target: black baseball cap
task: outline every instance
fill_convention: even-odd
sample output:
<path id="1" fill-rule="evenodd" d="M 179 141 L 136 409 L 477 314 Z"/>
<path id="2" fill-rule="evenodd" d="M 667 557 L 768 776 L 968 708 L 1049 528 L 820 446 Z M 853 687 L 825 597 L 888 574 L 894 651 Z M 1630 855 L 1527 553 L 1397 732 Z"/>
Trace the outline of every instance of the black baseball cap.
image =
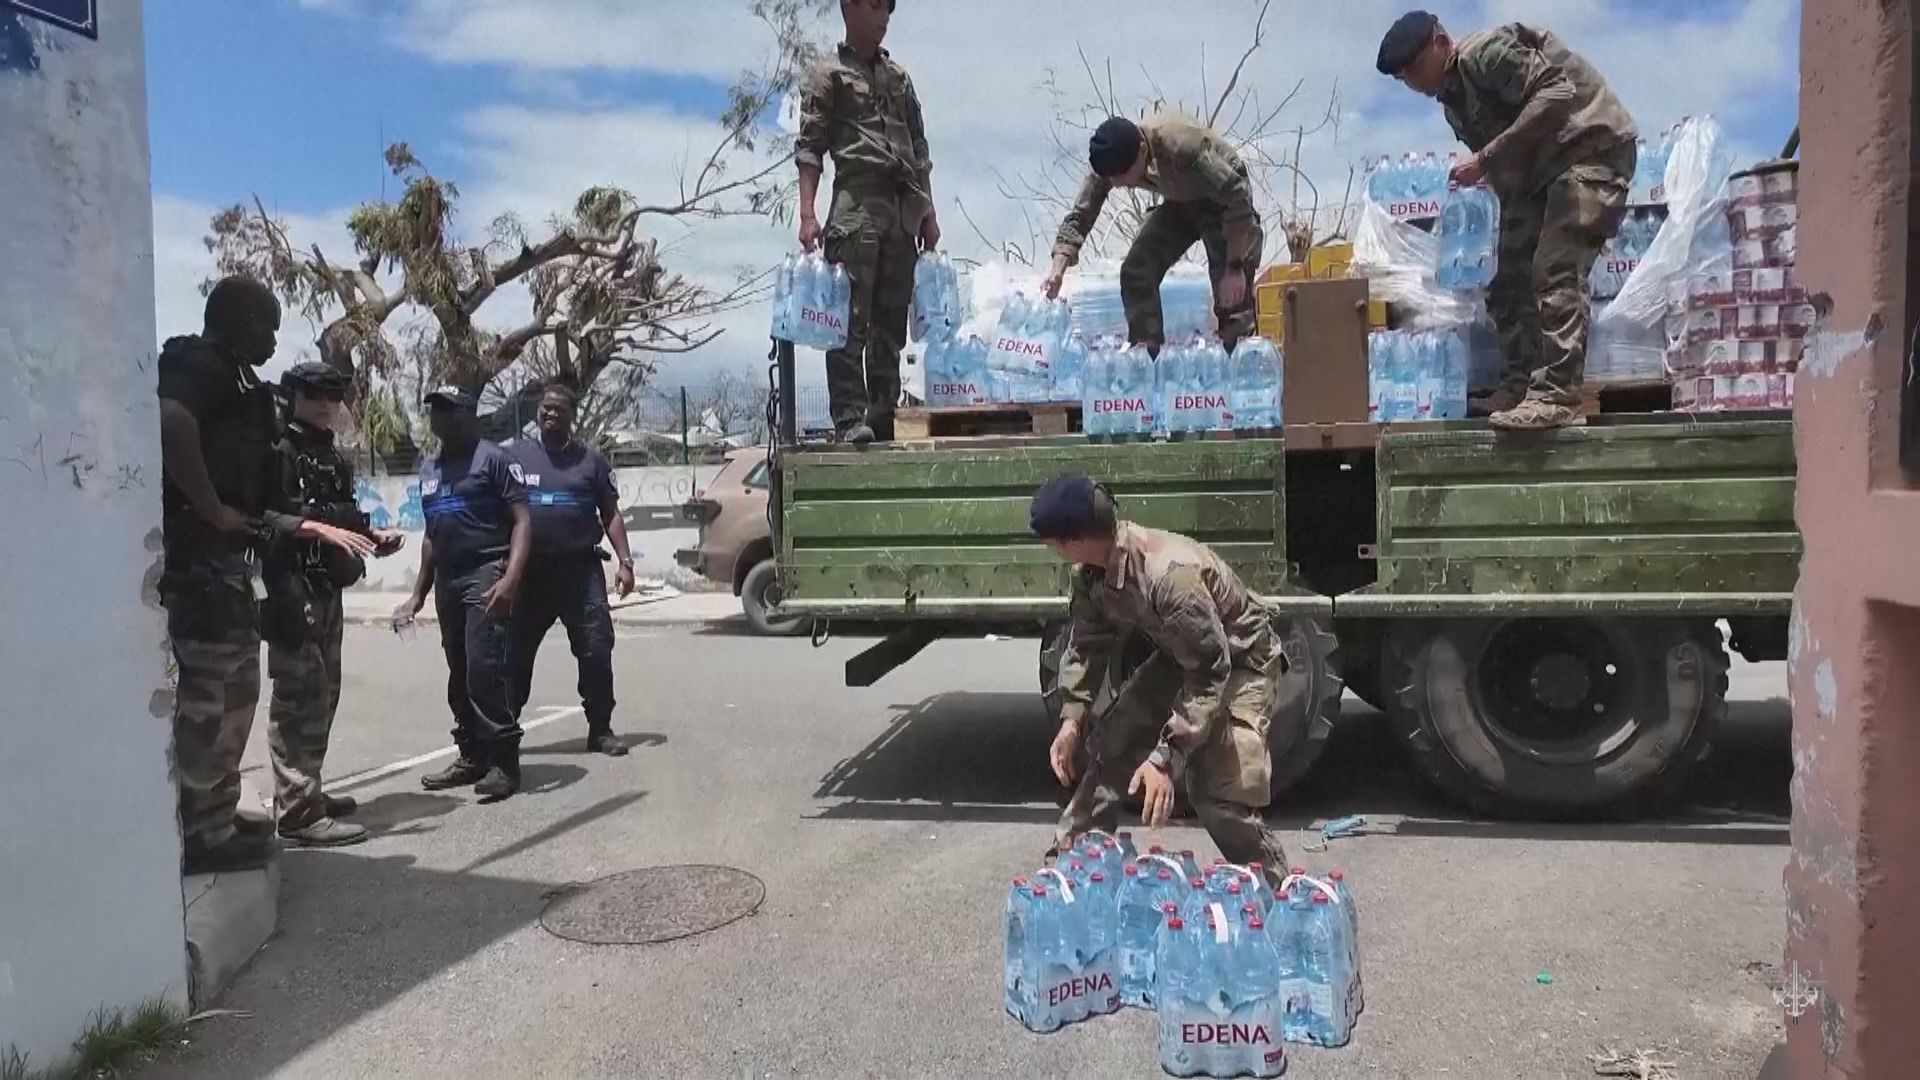
<path id="1" fill-rule="evenodd" d="M 1143 138 L 1138 126 L 1126 118 L 1115 116 L 1101 123 L 1089 140 L 1089 165 L 1100 177 L 1111 178 L 1126 172 L 1138 158 Z"/>
<path id="2" fill-rule="evenodd" d="M 473 412 L 477 407 L 477 398 L 473 393 L 457 385 L 447 384 L 439 387 L 428 393 L 424 400 L 430 406 L 441 406 Z"/>
<path id="3" fill-rule="evenodd" d="M 349 374 L 321 361 L 304 361 L 289 368 L 282 377 L 282 385 L 290 388 L 299 386 L 314 392 L 343 394 L 351 390 L 352 380 Z"/>
<path id="4" fill-rule="evenodd" d="M 1438 17 L 1422 9 L 1409 12 L 1396 21 L 1383 38 L 1377 58 L 1377 68 L 1381 74 L 1396 77 L 1410 65 L 1432 41 L 1439 24 Z"/>
<path id="5" fill-rule="evenodd" d="M 1045 540 L 1070 541 L 1094 535 L 1103 531 L 1108 522 L 1103 522 L 1096 498 L 1098 485 L 1087 476 L 1067 473 L 1046 483 L 1035 496 L 1030 507 L 1030 529 L 1036 537 Z"/>

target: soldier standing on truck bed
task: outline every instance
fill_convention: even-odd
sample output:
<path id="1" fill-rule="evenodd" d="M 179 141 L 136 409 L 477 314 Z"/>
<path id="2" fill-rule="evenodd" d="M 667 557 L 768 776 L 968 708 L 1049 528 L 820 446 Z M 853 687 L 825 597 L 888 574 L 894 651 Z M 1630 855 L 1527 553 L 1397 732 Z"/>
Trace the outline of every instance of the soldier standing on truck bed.
<path id="1" fill-rule="evenodd" d="M 1180 770 L 1193 809 L 1223 855 L 1237 864 L 1260 863 L 1270 885 L 1278 889 L 1287 867 L 1283 850 L 1259 815 L 1270 800 L 1269 716 L 1285 660 L 1268 614 L 1225 562 L 1196 540 L 1119 520 L 1109 491 L 1084 476 L 1061 476 L 1042 487 L 1030 506 L 1030 529 L 1056 553 L 1074 564 L 1070 605 L 1071 635 L 1059 675 L 1065 705 L 1049 759 L 1056 776 L 1075 791 L 1059 825 L 1057 849 L 1090 828 L 1116 829 L 1121 789 L 1144 796 L 1143 820 L 1151 828 L 1166 823 L 1173 803 L 1173 772 Z M 1092 699 L 1126 630 L 1139 631 L 1156 646 L 1153 655 L 1128 678 L 1102 716 L 1090 717 Z M 1086 775 L 1073 776 L 1076 751 L 1091 725 L 1094 740 Z"/>
<path id="2" fill-rule="evenodd" d="M 1058 233 L 1052 263 L 1041 288 L 1050 299 L 1058 295 L 1068 268 L 1075 264 L 1114 187 L 1141 188 L 1160 194 L 1162 202 L 1148 211 L 1122 264 L 1120 283 L 1130 341 L 1157 350 L 1165 341 L 1159 288 L 1165 275 L 1197 240 L 1205 245 L 1221 339 L 1228 349 L 1253 329 L 1252 288 L 1262 255 L 1264 237 L 1246 168 L 1236 152 L 1212 131 L 1179 112 L 1159 112 L 1138 123 L 1116 116 L 1099 125 L 1089 142 L 1090 171 Z"/>
<path id="3" fill-rule="evenodd" d="M 268 561 L 268 598 L 264 625 L 272 690 L 269 711 L 268 746 L 274 774 L 278 832 L 282 842 L 295 847 L 336 847 L 359 843 L 368 837 L 365 827 L 339 820 L 355 813 L 356 800 L 323 792 L 321 773 L 341 692 L 342 592 L 365 576 L 364 555 L 386 556 L 400 549 L 404 535 L 394 530 L 375 531 L 358 507 L 352 468 L 335 444 L 335 430 L 351 388 L 351 377 L 325 363 L 310 360 L 291 367 L 281 380 L 291 396 L 288 422 L 275 449 L 279 471 L 278 510 L 302 519 L 328 539 L 296 537 L 275 545 Z"/>
<path id="4" fill-rule="evenodd" d="M 1495 426 L 1518 430 L 1555 428 L 1584 422 L 1579 412 L 1590 318 L 1588 276 L 1601 248 L 1622 223 L 1637 156 L 1637 132 L 1631 117 L 1596 69 L 1549 32 L 1517 23 L 1471 34 L 1455 42 L 1433 14 L 1416 10 L 1399 19 L 1384 37 L 1377 59 L 1378 70 L 1441 102 L 1452 130 L 1475 153 L 1452 170 L 1451 182 L 1467 186 L 1486 181 L 1501 200 L 1499 263 L 1486 302 L 1502 339 L 1506 365 L 1501 388 L 1476 406 Z"/>
<path id="5" fill-rule="evenodd" d="M 846 346 L 826 354 L 831 417 L 840 440 L 857 444 L 892 438 L 893 415 L 901 390 L 900 360 L 906 337 L 917 248 L 933 251 L 941 238 L 931 197 L 931 164 L 919 100 L 906 71 L 881 47 L 896 0 L 840 0 L 846 40 L 816 65 L 805 83 L 795 155 L 799 176 L 799 243 L 809 252 L 825 240 L 825 258 L 846 268 L 852 291 Z M 814 211 L 819 181 L 828 154 L 835 168 L 831 205 L 824 232 Z"/>

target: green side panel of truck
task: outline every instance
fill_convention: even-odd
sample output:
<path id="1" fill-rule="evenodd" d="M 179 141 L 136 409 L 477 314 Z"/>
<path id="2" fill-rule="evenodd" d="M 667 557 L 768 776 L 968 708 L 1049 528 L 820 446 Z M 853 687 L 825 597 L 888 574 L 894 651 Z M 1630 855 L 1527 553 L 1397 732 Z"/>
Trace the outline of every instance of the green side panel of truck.
<path id="1" fill-rule="evenodd" d="M 1358 615 L 1416 615 L 1590 611 L 1722 614 L 1786 612 L 1790 604 L 1802 546 L 1794 522 L 1795 461 L 1791 422 L 1784 419 L 1664 419 L 1660 422 L 1617 423 L 1537 435 L 1501 435 L 1484 429 L 1387 433 L 1376 455 L 1378 533 L 1376 586 L 1336 601 L 1336 611 Z"/>
<path id="2" fill-rule="evenodd" d="M 1211 544 L 1258 592 L 1284 592 L 1286 576 L 1282 443 L 1276 439 L 1101 443 L 1074 438 L 1005 440 L 977 447 L 829 449 L 782 453 L 783 518 L 780 558 L 785 610 L 818 616 L 1008 620 L 1057 618 L 1066 611 L 1067 567 L 1029 533 L 1028 510 L 1033 492 L 1054 476 L 1077 471 L 1108 483 L 1131 521 L 1188 534 Z"/>

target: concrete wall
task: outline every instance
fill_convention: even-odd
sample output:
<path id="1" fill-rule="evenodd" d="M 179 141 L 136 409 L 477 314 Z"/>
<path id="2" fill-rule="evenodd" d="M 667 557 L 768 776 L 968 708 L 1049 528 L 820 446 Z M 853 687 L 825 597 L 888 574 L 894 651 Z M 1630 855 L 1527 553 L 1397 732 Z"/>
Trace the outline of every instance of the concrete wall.
<path id="1" fill-rule="evenodd" d="M 98 42 L 0 10 L 0 136 L 0 477 L 0 608 L 7 622 L 0 657 L 0 1040 L 26 1051 L 43 1067 L 63 1056 L 92 1010 L 163 994 L 185 1005 L 186 985 L 180 865 L 162 616 L 144 581 L 158 570 L 161 473 L 156 402 L 151 211 L 141 14 L 137 2 L 102 2 Z"/>
<path id="2" fill-rule="evenodd" d="M 718 474 L 722 465 L 690 466 L 652 466 L 615 469 L 616 482 L 639 578 L 667 578 L 675 569 L 674 551 L 696 544 L 699 530 L 684 523 L 678 508 Z M 358 588 L 387 591 L 410 590 L 418 564 L 419 536 L 422 524 L 417 478 L 409 476 L 362 477 L 358 482 L 360 508 L 372 518 L 376 527 L 397 527 L 411 534 L 406 550 L 392 558 L 369 561 L 367 578 Z"/>
<path id="3" fill-rule="evenodd" d="M 1920 561 L 1920 493 L 1897 465 L 1901 391 L 1915 313 L 1909 309 L 1914 53 L 1913 5 L 1879 0 L 1822 0 L 1802 6 L 1800 273 L 1825 313 L 1796 384 L 1797 517 L 1807 545 L 1790 638 L 1794 771 L 1790 859 L 1786 868 L 1786 951 L 1788 1057 L 1793 1077 L 1902 1077 L 1920 1071 L 1920 847 L 1911 838 L 1920 810 Z"/>

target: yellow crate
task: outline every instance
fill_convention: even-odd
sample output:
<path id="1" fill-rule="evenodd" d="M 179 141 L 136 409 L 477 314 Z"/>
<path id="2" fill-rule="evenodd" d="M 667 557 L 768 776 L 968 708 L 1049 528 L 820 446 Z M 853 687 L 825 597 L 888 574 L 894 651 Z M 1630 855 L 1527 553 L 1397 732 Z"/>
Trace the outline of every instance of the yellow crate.
<path id="1" fill-rule="evenodd" d="M 1307 276 L 1314 278 L 1345 277 L 1353 259 L 1353 245 L 1349 242 L 1319 245 L 1309 251 L 1307 262 Z"/>

